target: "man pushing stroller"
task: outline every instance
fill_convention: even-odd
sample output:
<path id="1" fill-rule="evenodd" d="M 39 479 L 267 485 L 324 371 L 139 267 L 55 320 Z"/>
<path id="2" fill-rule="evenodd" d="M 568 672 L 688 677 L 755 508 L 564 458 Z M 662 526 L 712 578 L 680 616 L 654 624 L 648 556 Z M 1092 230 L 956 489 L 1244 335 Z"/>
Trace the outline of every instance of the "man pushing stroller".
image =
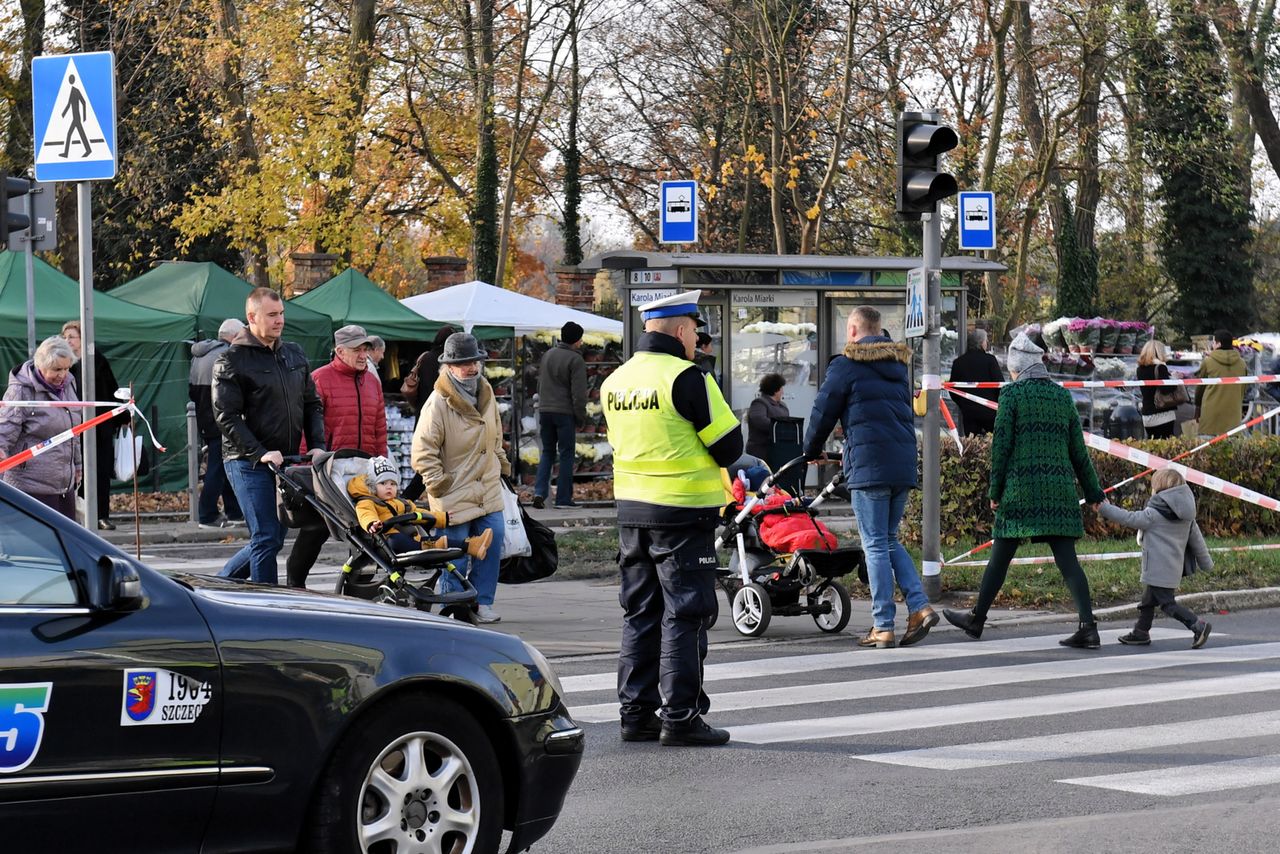
<path id="1" fill-rule="evenodd" d="M 348 481 L 347 492 L 354 502 L 357 518 L 361 528 L 372 534 L 382 534 L 397 554 L 429 548 L 447 548 L 446 538 L 442 536 L 433 541 L 423 542 L 422 527 L 441 530 L 448 526 L 448 512 L 418 508 L 411 500 L 399 498 L 399 471 L 387 457 L 374 457 L 371 461 L 371 475 L 359 474 Z M 486 530 L 480 535 L 467 538 L 465 547 L 468 555 L 482 561 L 492 541 L 492 530 Z M 385 528 L 385 524 L 390 518 L 416 513 L 421 526 L 415 523 L 412 529 Z M 374 488 L 368 487 L 371 478 Z"/>

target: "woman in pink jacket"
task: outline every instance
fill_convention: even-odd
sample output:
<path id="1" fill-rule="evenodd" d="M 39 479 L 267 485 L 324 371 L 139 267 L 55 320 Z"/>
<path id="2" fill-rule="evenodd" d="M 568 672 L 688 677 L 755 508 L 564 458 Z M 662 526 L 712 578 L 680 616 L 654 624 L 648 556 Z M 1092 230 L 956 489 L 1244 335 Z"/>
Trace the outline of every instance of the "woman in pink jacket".
<path id="1" fill-rule="evenodd" d="M 82 479 L 82 464 L 79 440 L 72 439 L 55 446 L 2 474 L 5 482 L 74 520 L 76 491 Z M 5 401 L 76 401 L 78 397 L 69 375 L 75 356 L 68 342 L 59 336 L 52 336 L 40 344 L 33 357 L 11 372 L 8 386 L 3 396 Z M 64 407 L 28 407 L 7 405 L 0 408 L 0 459 L 16 454 L 81 423 L 80 409 Z"/>

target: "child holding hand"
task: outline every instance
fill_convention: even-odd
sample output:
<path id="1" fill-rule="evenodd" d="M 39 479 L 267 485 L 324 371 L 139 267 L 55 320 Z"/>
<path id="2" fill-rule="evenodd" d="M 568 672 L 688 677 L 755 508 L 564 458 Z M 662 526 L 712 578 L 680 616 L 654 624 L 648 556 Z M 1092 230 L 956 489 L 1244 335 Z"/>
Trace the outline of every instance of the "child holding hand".
<path id="1" fill-rule="evenodd" d="M 1097 510 L 1103 518 L 1127 527 L 1138 529 L 1141 546 L 1141 581 L 1145 586 L 1138 608 L 1138 619 L 1132 631 L 1118 638 L 1122 644 L 1147 645 L 1156 605 L 1168 616 L 1183 623 L 1193 634 L 1192 649 L 1203 647 L 1213 626 L 1176 602 L 1175 596 L 1182 577 L 1199 569 L 1208 570 L 1214 566 L 1195 518 L 1196 506 L 1194 495 L 1179 472 L 1165 467 L 1151 477 L 1152 496 L 1141 512 L 1126 511 L 1104 500 Z"/>
<path id="2" fill-rule="evenodd" d="M 415 522 L 412 533 L 394 528 L 385 528 L 385 522 L 395 516 L 416 512 L 420 523 L 430 528 L 443 529 L 449 524 L 447 512 L 418 508 L 411 500 L 399 498 L 399 471 L 386 457 L 375 457 L 372 461 L 372 475 L 357 475 L 349 481 L 347 490 L 355 505 L 357 518 L 361 527 L 371 533 L 382 533 L 397 554 L 429 548 L 447 548 L 444 536 L 434 541 L 424 542 Z M 492 531 L 486 530 L 482 535 L 466 538 L 466 554 L 483 560 L 492 541 Z M 371 479 L 374 485 L 371 491 L 368 484 Z"/>

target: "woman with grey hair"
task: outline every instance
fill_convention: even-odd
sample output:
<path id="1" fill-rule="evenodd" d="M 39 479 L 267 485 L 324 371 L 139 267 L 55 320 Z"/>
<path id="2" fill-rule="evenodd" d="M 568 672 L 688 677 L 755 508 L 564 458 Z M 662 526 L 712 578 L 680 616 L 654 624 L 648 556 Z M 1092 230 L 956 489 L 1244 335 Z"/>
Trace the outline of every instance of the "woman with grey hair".
<path id="1" fill-rule="evenodd" d="M 53 447 L 0 475 L 5 482 L 74 520 L 76 490 L 82 478 L 82 466 L 79 441 L 69 440 Z M 3 397 L 4 401 L 78 401 L 74 382 L 67 379 L 76 356 L 67 341 L 58 335 L 41 342 L 33 357 L 12 371 Z M 10 404 L 0 407 L 0 459 L 16 454 L 81 423 L 81 411 L 70 407 L 27 407 Z"/>

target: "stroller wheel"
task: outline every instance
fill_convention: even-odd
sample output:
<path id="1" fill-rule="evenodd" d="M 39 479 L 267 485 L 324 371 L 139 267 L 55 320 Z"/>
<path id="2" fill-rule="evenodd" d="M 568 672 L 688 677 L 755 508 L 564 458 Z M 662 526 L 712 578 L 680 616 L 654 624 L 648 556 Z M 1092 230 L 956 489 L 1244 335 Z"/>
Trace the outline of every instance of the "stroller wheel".
<path id="1" fill-rule="evenodd" d="M 735 627 L 742 635 L 749 637 L 757 637 L 762 635 L 768 627 L 771 617 L 772 604 L 768 593 L 762 585 L 753 582 L 738 589 L 732 600 L 732 616 Z"/>
<path id="2" fill-rule="evenodd" d="M 820 630 L 827 633 L 838 633 L 846 627 L 850 619 L 851 605 L 850 597 L 846 589 L 839 582 L 827 581 L 818 586 L 807 598 L 809 607 L 816 610 L 811 611 L 814 621 Z"/>

